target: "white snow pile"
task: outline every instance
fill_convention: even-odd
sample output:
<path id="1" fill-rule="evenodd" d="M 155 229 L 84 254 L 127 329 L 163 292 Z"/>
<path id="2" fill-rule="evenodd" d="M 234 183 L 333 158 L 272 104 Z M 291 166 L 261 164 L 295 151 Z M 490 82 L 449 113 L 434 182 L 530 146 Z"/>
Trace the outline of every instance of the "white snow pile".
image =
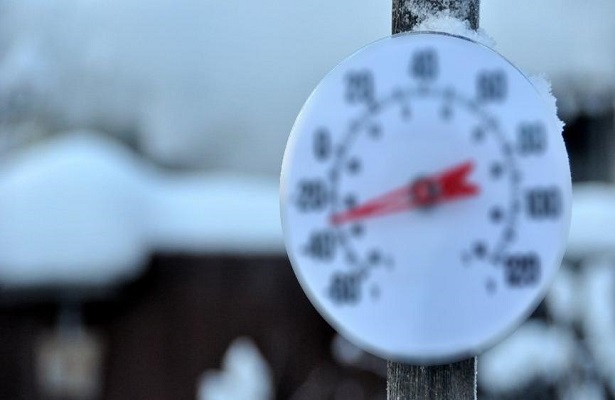
<path id="1" fill-rule="evenodd" d="M 575 354 L 576 345 L 572 333 L 546 324 L 538 321 L 530 321 L 522 326 L 511 336 L 490 351 L 481 356 L 478 365 L 479 369 L 478 376 L 482 387 L 491 392 L 509 392 L 523 387 L 531 383 L 533 379 L 540 379 L 550 382 L 557 380 L 567 372 L 572 364 Z"/>
<path id="2" fill-rule="evenodd" d="M 427 17 L 414 28 L 413 31 L 425 31 L 444 32 L 455 35 L 466 37 L 472 40 L 483 44 L 489 47 L 494 48 L 496 45 L 495 41 L 488 35 L 484 29 L 472 30 L 467 20 L 461 20 L 453 16 L 447 12 L 440 12 L 433 16 Z"/>
<path id="3" fill-rule="evenodd" d="M 373 0 L 313 0 L 302 2 L 223 0 L 53 0 L 5 0 L 0 3 L 0 111 L 18 101 L 25 118 L 35 116 L 54 129 L 93 128 L 129 137 L 147 154 L 159 162 L 211 169 L 231 169 L 248 173 L 278 174 L 286 138 L 303 103 L 320 79 L 341 60 L 359 48 L 390 33 L 390 3 Z"/>
<path id="4" fill-rule="evenodd" d="M 252 340 L 245 338 L 238 338 L 231 344 L 224 357 L 221 370 L 217 371 L 208 371 L 203 374 L 198 385 L 197 400 L 270 400 L 274 398 L 274 393 L 272 373 L 267 363 Z"/>
<path id="5" fill-rule="evenodd" d="M 449 10 L 441 10 L 435 5 L 429 2 L 419 3 L 406 1 L 405 8 L 412 15 L 416 17 L 418 23 L 412 30 L 417 32 L 424 31 L 443 32 L 459 36 L 465 37 L 493 48 L 496 44 L 494 40 L 488 35 L 484 29 L 472 30 L 470 27 L 469 21 L 460 19 L 460 16 L 468 15 L 469 2 L 461 2 L 455 3 L 455 7 Z"/>
<path id="6" fill-rule="evenodd" d="M 151 251 L 236 253 L 283 252 L 278 204 L 278 185 L 276 180 L 217 174 L 182 176 L 165 173 L 142 162 L 120 145 L 105 137 L 89 132 L 73 132 L 0 161 L 0 282 L 13 285 L 57 284 L 106 284 L 129 278 L 138 272 Z"/>
<path id="7" fill-rule="evenodd" d="M 573 187 L 573 202 L 570 231 L 566 256 L 575 259 L 605 255 L 615 256 L 615 208 L 615 186 L 595 183 L 586 184 L 578 184 Z"/>
<path id="8" fill-rule="evenodd" d="M 531 73 L 546 73 L 551 78 L 563 112 L 568 114 L 580 112 L 597 113 L 612 108 L 615 97 L 615 18 L 615 2 L 611 0 L 518 0 L 512 1 L 490 0 L 481 0 L 481 25 L 498 43 L 500 51 L 523 69 Z"/>
<path id="9" fill-rule="evenodd" d="M 557 321 L 568 326 L 580 319 L 584 312 L 584 302 L 582 290 L 578 290 L 579 283 L 577 275 L 565 261 L 557 273 L 545 298 L 545 303 L 551 316 Z"/>
<path id="10" fill-rule="evenodd" d="M 600 374 L 609 387 L 611 394 L 615 395 L 615 306 L 613 302 L 613 295 L 615 287 L 615 265 L 612 258 L 610 260 L 604 259 L 595 259 L 588 262 L 586 266 L 586 271 L 581 282 L 582 290 L 585 295 L 583 327 L 587 337 L 587 344 Z"/>

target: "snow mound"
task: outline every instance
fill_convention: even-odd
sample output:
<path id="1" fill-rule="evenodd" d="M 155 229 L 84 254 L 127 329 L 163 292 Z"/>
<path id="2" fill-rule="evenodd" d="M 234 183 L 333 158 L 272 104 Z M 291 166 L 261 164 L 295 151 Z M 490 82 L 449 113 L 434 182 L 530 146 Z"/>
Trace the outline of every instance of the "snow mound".
<path id="1" fill-rule="evenodd" d="M 573 202 L 571 220 L 571 225 L 566 256 L 575 259 L 615 254 L 615 231 L 613 227 L 615 223 L 615 188 L 609 185 L 594 183 L 578 184 L 573 187 Z"/>
<path id="2" fill-rule="evenodd" d="M 73 132 L 0 162 L 0 281 L 9 285 L 109 284 L 130 278 L 139 272 L 151 252 L 158 251 L 200 253 L 210 252 L 255 253 L 283 252 L 278 203 L 278 186 L 276 180 L 222 175 L 181 175 L 166 174 L 141 161 L 117 143 L 91 132 Z"/>
<path id="3" fill-rule="evenodd" d="M 496 46 L 495 42 L 487 33 L 484 29 L 472 30 L 467 20 L 461 20 L 446 12 L 442 11 L 432 15 L 428 15 L 420 19 L 422 21 L 414 27 L 413 31 L 417 32 L 424 31 L 442 32 L 458 36 L 462 36 L 492 48 Z"/>
<path id="4" fill-rule="evenodd" d="M 149 200 L 149 216 L 147 220 L 147 229 L 154 249 L 171 252 L 252 254 L 259 253 L 283 253 L 279 206 L 279 185 L 276 179 L 257 177 L 251 177 L 226 173 L 214 173 L 180 177 L 172 176 L 163 176 L 154 181 Z"/>
<path id="5" fill-rule="evenodd" d="M 202 377 L 199 383 L 197 400 L 270 400 L 274 398 L 272 373 L 267 363 L 254 343 L 249 338 L 239 338 L 232 343 L 226 353 L 222 362 L 222 369 L 218 371 L 207 371 Z"/>
<path id="6" fill-rule="evenodd" d="M 533 320 L 524 324 L 511 336 L 492 349 L 481 356 L 478 364 L 479 370 L 478 375 L 482 387 L 491 392 L 507 392 L 520 389 L 531 383 L 533 379 L 540 377 L 549 382 L 553 381 L 564 375 L 573 363 L 576 346 L 572 332 L 555 327 L 549 326 L 545 323 Z"/>
<path id="7" fill-rule="evenodd" d="M 78 282 L 96 284 L 125 279 L 137 273 L 147 256 L 147 243 L 142 223 L 144 219 L 141 205 L 144 201 L 146 172 L 141 170 L 121 147 L 93 136 L 79 134 L 39 146 L 0 164 L 0 280 L 5 283 L 54 284 Z"/>
<path id="8" fill-rule="evenodd" d="M 613 304 L 613 289 L 615 285 L 615 266 L 612 261 L 602 260 L 589 261 L 585 267 L 582 285 L 582 291 L 585 297 L 584 308 L 583 328 L 587 336 L 587 344 L 600 373 L 610 387 L 611 393 L 615 393 L 615 316 Z"/>

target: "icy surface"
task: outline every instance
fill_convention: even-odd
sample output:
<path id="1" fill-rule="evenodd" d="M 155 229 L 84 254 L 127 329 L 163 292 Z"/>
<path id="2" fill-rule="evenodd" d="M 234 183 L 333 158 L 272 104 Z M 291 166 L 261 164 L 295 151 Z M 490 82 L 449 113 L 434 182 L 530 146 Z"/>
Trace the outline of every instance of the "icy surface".
<path id="1" fill-rule="evenodd" d="M 205 175 L 179 176 L 166 174 L 142 162 L 116 142 L 90 132 L 74 132 L 4 160 L 0 164 L 0 281 L 6 284 L 105 284 L 128 278 L 139 272 L 146 258 L 152 251 L 238 253 L 281 252 L 283 248 L 279 218 L 277 181 L 273 179 L 239 177 L 232 175 Z"/>
<path id="2" fill-rule="evenodd" d="M 231 344 L 224 357 L 221 370 L 217 371 L 208 371 L 201 377 L 198 389 L 197 400 L 270 400 L 274 398 L 272 373 L 267 363 L 252 340 L 245 338 L 238 338 Z"/>

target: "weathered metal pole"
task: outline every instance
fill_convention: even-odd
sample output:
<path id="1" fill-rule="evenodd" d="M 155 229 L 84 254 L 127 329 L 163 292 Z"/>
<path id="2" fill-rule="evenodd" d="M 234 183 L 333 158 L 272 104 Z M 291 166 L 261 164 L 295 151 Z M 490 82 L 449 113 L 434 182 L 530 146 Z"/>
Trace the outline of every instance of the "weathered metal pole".
<path id="1" fill-rule="evenodd" d="M 449 365 L 431 366 L 418 366 L 389 361 L 387 365 L 387 400 L 459 400 L 476 399 L 476 357 Z M 468 20 L 472 29 L 477 29 L 479 24 L 479 10 L 480 0 L 393 0 L 392 21 L 392 30 L 393 34 L 411 30 L 415 26 L 430 16 L 442 11 L 448 11 L 450 15 L 462 20 Z"/>

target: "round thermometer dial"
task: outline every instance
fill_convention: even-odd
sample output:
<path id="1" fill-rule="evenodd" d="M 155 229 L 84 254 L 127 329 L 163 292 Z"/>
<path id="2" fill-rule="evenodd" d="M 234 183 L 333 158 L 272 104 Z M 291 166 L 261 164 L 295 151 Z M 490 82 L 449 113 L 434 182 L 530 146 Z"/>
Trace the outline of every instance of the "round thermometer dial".
<path id="1" fill-rule="evenodd" d="M 571 193 L 569 165 L 559 126 L 538 92 L 520 71 L 491 49 L 466 39 L 438 33 L 400 34 L 369 45 L 345 60 L 324 78 L 303 107 L 290 135 L 283 163 L 281 194 L 282 219 L 287 250 L 300 283 L 319 311 L 343 335 L 368 351 L 387 358 L 422 363 L 448 362 L 475 354 L 511 331 L 538 304 L 561 261 L 569 226 Z"/>

